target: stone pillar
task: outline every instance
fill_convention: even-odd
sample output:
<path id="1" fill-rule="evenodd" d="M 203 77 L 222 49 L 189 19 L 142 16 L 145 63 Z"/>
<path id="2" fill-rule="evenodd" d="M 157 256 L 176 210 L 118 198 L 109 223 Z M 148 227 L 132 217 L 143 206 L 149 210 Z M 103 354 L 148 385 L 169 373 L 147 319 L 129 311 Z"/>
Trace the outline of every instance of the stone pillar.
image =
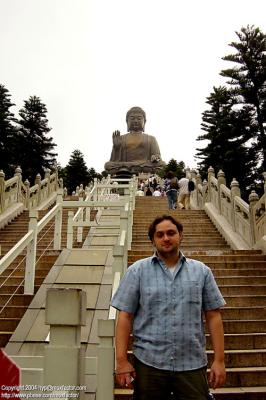
<path id="1" fill-rule="evenodd" d="M 218 203 L 219 213 L 221 214 L 222 211 L 221 206 L 221 192 L 220 187 L 222 184 L 226 185 L 225 175 L 223 171 L 221 170 L 220 169 L 217 175 L 218 189 Z"/>
<path id="2" fill-rule="evenodd" d="M 25 195 L 26 199 L 25 197 L 25 205 L 26 209 L 29 209 L 30 207 L 30 183 L 28 179 L 26 179 L 26 181 L 24 183 L 26 192 Z"/>
<path id="3" fill-rule="evenodd" d="M 198 172 L 196 175 L 195 182 L 196 180 L 196 203 L 197 207 L 200 207 L 200 201 L 199 196 L 200 196 L 199 192 L 198 185 L 202 185 L 202 181 L 201 176 Z"/>
<path id="4" fill-rule="evenodd" d="M 24 294 L 34 294 L 35 271 L 36 260 L 37 242 L 37 224 L 38 212 L 35 210 L 31 210 L 29 215 L 30 219 L 29 224 L 29 231 L 33 229 L 33 237 L 31 241 L 27 247 L 26 263 L 25 276 L 24 290 Z"/>
<path id="5" fill-rule="evenodd" d="M 98 348 L 98 364 L 97 385 L 97 389 L 96 396 L 97 400 L 114 400 L 114 378 L 113 374 L 114 370 L 114 357 L 115 355 L 113 341 L 115 330 L 115 320 L 98 320 L 98 334 L 100 341 Z"/>
<path id="6" fill-rule="evenodd" d="M 232 226 L 234 231 L 236 231 L 236 218 L 235 201 L 235 197 L 241 197 L 241 194 L 238 181 L 234 178 L 233 179 L 230 186 L 231 188 L 231 202 L 232 206 L 231 215 Z"/>
<path id="7" fill-rule="evenodd" d="M 4 211 L 4 207 L 5 191 L 5 174 L 2 169 L 1 171 L 0 169 L 0 211 L 2 212 Z"/>
<path id="8" fill-rule="evenodd" d="M 55 217 L 54 239 L 54 250 L 60 250 L 61 248 L 61 244 L 62 224 L 62 218 L 63 210 L 62 206 L 63 198 L 63 189 L 59 188 L 61 189 L 58 189 L 56 203 L 60 205 L 60 208 L 57 213 Z"/>
<path id="9" fill-rule="evenodd" d="M 48 198 L 51 192 L 51 187 L 50 180 L 51 176 L 50 174 L 51 172 L 49 168 L 46 168 L 45 170 L 45 174 L 44 178 L 47 179 L 47 192 Z"/>
<path id="10" fill-rule="evenodd" d="M 38 173 L 36 176 L 35 181 L 35 185 L 38 185 L 39 189 L 38 187 L 37 200 L 37 205 L 39 205 L 41 201 L 40 198 L 41 200 L 41 175 Z"/>
<path id="11" fill-rule="evenodd" d="M 255 246 L 254 245 L 256 242 L 257 237 L 256 232 L 256 226 L 255 221 L 256 223 L 255 208 L 256 204 L 259 199 L 259 197 L 255 191 L 253 190 L 252 190 L 249 196 L 249 203 L 250 207 L 249 212 L 250 230 L 251 246 Z"/>
<path id="12" fill-rule="evenodd" d="M 17 176 L 18 180 L 17 187 L 17 202 L 20 202 L 21 200 L 21 194 L 22 178 L 22 169 L 18 166 L 15 171 L 14 177 L 15 176 Z"/>
<path id="13" fill-rule="evenodd" d="M 213 167 L 210 166 L 208 169 L 208 199 L 210 203 L 211 201 L 211 178 L 215 176 L 215 175 Z"/>
<path id="14" fill-rule="evenodd" d="M 203 198 L 203 207 L 204 209 L 204 205 L 207 201 L 208 193 L 208 183 L 206 179 L 205 179 L 202 184 Z"/>
<path id="15" fill-rule="evenodd" d="M 48 385 L 59 386 L 63 385 L 78 386 L 83 383 L 84 365 L 84 358 L 81 354 L 81 326 L 86 326 L 86 293 L 80 289 L 60 289 L 52 288 L 47 291 L 45 318 L 46 324 L 50 325 L 50 343 L 45 347 L 44 356 L 44 385 Z M 76 392 L 80 395 L 82 393 Z"/>

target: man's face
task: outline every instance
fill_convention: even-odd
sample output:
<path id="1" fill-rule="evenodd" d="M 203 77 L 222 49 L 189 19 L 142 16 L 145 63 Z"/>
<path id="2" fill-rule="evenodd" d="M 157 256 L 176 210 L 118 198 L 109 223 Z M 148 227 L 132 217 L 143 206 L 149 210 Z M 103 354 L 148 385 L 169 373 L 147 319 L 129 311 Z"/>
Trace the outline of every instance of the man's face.
<path id="1" fill-rule="evenodd" d="M 182 238 L 182 233 L 180 234 L 176 226 L 169 220 L 163 220 L 161 223 L 157 224 L 153 240 L 153 243 L 156 248 L 157 252 L 164 257 L 168 257 L 171 255 L 176 256 L 179 252 L 179 248 Z"/>
<path id="2" fill-rule="evenodd" d="M 141 113 L 135 112 L 137 113 L 132 112 L 128 117 L 128 131 L 133 131 L 140 132 L 144 131 L 145 121 L 144 122 L 144 117 Z"/>

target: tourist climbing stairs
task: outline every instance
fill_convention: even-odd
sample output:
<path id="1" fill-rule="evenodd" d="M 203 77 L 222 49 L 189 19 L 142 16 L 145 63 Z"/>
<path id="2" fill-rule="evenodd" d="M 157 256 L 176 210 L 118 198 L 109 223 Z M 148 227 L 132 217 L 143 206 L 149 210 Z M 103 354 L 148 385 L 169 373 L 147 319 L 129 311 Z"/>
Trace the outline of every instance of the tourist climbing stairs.
<path id="1" fill-rule="evenodd" d="M 222 312 L 225 334 L 225 361 L 227 372 L 226 387 L 214 390 L 215 399 L 238 400 L 266 400 L 266 256 L 255 250 L 232 250 L 219 233 L 203 210 L 171 210 L 170 214 L 174 216 L 181 221 L 184 227 L 184 237 L 181 248 L 187 257 L 194 258 L 206 263 L 212 270 L 221 291 L 227 303 Z M 136 201 L 136 209 L 134 213 L 133 236 L 132 248 L 129 252 L 128 264 L 130 265 L 138 259 L 149 256 L 154 252 L 147 235 L 148 227 L 152 220 L 158 215 L 168 213 L 166 198 L 139 197 Z M 129 399 L 132 394 L 132 390 L 115 387 L 115 400 Z M 209 334 L 206 333 L 208 359 L 210 364 L 213 357 Z M 131 348 L 128 355 L 131 356 Z"/>
<path id="2" fill-rule="evenodd" d="M 5 347 L 9 339 L 12 335 L 30 303 L 34 295 L 24 295 L 24 284 L 26 257 L 26 249 L 24 252 L 14 260 L 11 264 L 0 276 L 0 347 Z M 36 259 L 35 286 L 35 294 L 54 264 L 60 253 L 58 250 L 53 250 L 54 226 L 54 219 L 38 234 L 37 254 Z M 29 218 L 29 212 L 26 210 L 0 231 L 0 240 L 1 252 L 0 259 L 28 232 Z M 62 243 L 61 248 L 66 248 L 67 232 L 67 214 L 70 209 L 63 210 L 62 229 Z M 38 212 L 38 220 L 39 220 L 50 210 L 43 210 Z M 73 248 L 81 247 L 82 242 L 73 241 Z M 84 228 L 83 233 L 83 242 L 86 237 L 88 232 L 88 228 Z M 92 211 L 91 217 L 92 219 L 94 214 Z"/>

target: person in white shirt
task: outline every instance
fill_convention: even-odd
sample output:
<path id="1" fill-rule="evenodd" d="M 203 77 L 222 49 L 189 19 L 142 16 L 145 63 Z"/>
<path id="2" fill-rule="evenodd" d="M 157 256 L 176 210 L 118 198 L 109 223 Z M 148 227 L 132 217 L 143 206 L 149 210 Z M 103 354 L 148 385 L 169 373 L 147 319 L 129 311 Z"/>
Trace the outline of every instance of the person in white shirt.
<path id="1" fill-rule="evenodd" d="M 190 193 L 188 187 L 189 179 L 184 177 L 178 181 L 179 189 L 178 200 L 178 204 L 180 209 L 190 209 Z"/>
<path id="2" fill-rule="evenodd" d="M 154 190 L 153 195 L 155 197 L 160 197 L 162 195 L 159 187 L 158 187 Z"/>
<path id="3" fill-rule="evenodd" d="M 144 196 L 144 192 L 141 188 L 140 186 L 136 192 L 136 196 Z"/>

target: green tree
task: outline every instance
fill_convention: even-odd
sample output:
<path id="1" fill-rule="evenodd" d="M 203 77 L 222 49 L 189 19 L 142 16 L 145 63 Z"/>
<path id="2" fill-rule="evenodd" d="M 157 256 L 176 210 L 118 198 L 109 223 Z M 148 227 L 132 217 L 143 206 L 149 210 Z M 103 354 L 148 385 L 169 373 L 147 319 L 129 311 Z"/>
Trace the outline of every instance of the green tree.
<path id="1" fill-rule="evenodd" d="M 177 177 L 179 179 L 184 176 L 185 176 L 185 164 L 183 161 L 177 162 L 178 161 L 172 158 L 166 165 L 163 170 L 162 176 L 166 176 L 167 172 L 170 171 L 174 172 L 174 173 Z"/>
<path id="2" fill-rule="evenodd" d="M 68 193 L 71 194 L 76 188 L 76 187 L 81 185 L 82 183 L 84 188 L 89 182 L 91 178 L 90 178 L 88 169 L 84 160 L 84 156 L 80 150 L 77 149 L 72 152 L 70 159 L 67 165 L 64 169 L 64 186 L 68 188 Z"/>
<path id="3" fill-rule="evenodd" d="M 28 100 L 24 101 L 24 107 L 19 112 L 20 119 L 19 120 L 19 129 L 18 146 L 20 154 L 20 165 L 23 172 L 23 176 L 33 182 L 38 173 L 42 174 L 42 173 L 45 168 L 54 169 L 57 154 L 53 151 L 56 144 L 53 143 L 52 137 L 47 137 L 47 134 L 52 130 L 48 125 L 48 121 L 46 116 L 47 110 L 45 104 L 42 103 L 39 97 L 31 96 Z"/>
<path id="4" fill-rule="evenodd" d="M 246 190 L 250 189 L 254 179 L 254 171 L 256 163 L 256 156 L 254 144 L 246 145 L 246 142 L 250 140 L 254 134 L 254 125 L 252 120 L 253 116 L 251 108 L 247 106 L 240 109 L 236 108 L 237 100 L 226 87 L 213 88 L 214 90 L 205 102 L 211 107 L 203 113 L 201 126 L 205 133 L 197 138 L 198 142 L 203 140 L 208 142 L 205 147 L 198 149 L 196 157 L 200 160 L 199 167 L 201 174 L 206 176 L 209 166 L 212 166 L 217 172 L 221 169 L 224 171 L 228 185 L 234 177 L 239 181 L 242 191 L 246 194 Z"/>
<path id="5" fill-rule="evenodd" d="M 4 85 L 0 84 L 0 167 L 5 173 L 7 178 L 11 177 L 14 173 L 15 168 L 19 163 L 16 158 L 18 154 L 15 150 L 15 141 L 17 132 L 15 126 L 16 120 L 13 113 L 10 110 L 11 107 L 15 105 L 10 99 L 11 95 Z"/>
<path id="6" fill-rule="evenodd" d="M 222 59 L 237 64 L 232 68 L 226 69 L 221 71 L 221 75 L 231 79 L 227 82 L 231 88 L 231 93 L 237 101 L 237 103 L 243 106 L 248 105 L 252 107 L 253 111 L 253 126 L 256 125 L 256 130 L 255 134 L 256 140 L 256 149 L 259 155 L 262 170 L 266 172 L 266 137 L 265 133 L 266 113 L 266 50 L 266 35 L 257 28 L 248 25 L 247 27 L 243 27 L 240 32 L 236 32 L 239 41 L 230 43 L 230 46 L 236 50 L 236 54 L 227 55 Z"/>

